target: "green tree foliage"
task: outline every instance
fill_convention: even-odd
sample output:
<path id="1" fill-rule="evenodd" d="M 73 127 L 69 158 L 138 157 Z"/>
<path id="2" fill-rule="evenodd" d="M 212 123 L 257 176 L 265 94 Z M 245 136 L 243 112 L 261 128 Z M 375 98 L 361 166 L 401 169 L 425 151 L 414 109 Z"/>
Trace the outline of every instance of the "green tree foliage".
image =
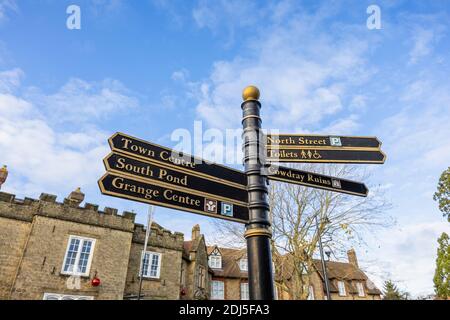
<path id="1" fill-rule="evenodd" d="M 439 209 L 443 214 L 444 218 L 446 215 L 448 220 L 450 223 L 450 166 L 448 169 L 443 172 L 440 178 L 438 183 L 437 190 L 432 198 L 439 203 Z"/>
<path id="2" fill-rule="evenodd" d="M 383 286 L 383 300 L 408 300 L 410 296 L 410 294 L 409 293 L 400 291 L 392 280 L 386 280 Z"/>
<path id="3" fill-rule="evenodd" d="M 434 281 L 435 290 L 437 297 L 442 299 L 446 299 L 450 297 L 450 255 L 449 236 L 444 232 L 438 240 L 439 246 L 437 252 L 436 269 L 433 281 Z"/>

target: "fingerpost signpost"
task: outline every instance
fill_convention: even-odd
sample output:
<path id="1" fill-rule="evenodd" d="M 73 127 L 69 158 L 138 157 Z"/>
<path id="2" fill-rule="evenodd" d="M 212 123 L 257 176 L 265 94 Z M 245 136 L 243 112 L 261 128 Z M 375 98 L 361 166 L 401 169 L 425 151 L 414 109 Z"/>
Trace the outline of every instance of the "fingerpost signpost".
<path id="1" fill-rule="evenodd" d="M 272 235 L 270 229 L 268 193 L 267 182 L 272 180 L 364 197 L 368 195 L 368 189 L 363 183 L 275 165 L 278 162 L 355 163 L 384 163 L 386 156 L 380 149 L 381 143 L 376 137 L 354 137 L 294 134 L 264 135 L 261 126 L 259 91 L 255 86 L 248 86 L 243 92 L 242 114 L 244 167 L 245 172 L 214 163 L 143 140 L 121 133 L 115 133 L 108 141 L 112 152 L 103 159 L 106 172 L 98 181 L 102 194 L 155 205 L 245 224 L 246 228 L 244 235 L 247 245 L 249 284 L 249 294 L 251 300 L 273 300 L 275 295 L 270 242 Z"/>

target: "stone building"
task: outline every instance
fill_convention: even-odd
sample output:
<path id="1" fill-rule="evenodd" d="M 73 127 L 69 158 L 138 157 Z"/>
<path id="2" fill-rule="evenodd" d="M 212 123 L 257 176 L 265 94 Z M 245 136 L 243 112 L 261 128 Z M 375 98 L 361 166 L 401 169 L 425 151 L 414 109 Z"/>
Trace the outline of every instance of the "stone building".
<path id="1" fill-rule="evenodd" d="M 144 272 L 141 295 L 143 299 L 178 299 L 180 295 L 180 284 L 183 248 L 183 234 L 176 232 L 174 234 L 155 223 L 152 223 L 151 231 L 144 261 Z M 146 231 L 143 225 L 136 224 L 133 234 L 130 253 L 128 263 L 128 267 L 124 295 L 124 299 L 132 299 L 137 298 L 137 293 L 139 289 L 140 271 L 140 262 L 142 258 Z"/>
<path id="2" fill-rule="evenodd" d="M 201 300 L 210 299 L 210 285 L 212 272 L 208 265 L 208 254 L 204 235 L 200 234 L 200 225 L 195 225 L 192 230 L 192 236 L 190 241 L 185 241 L 183 247 L 183 253 L 181 271 L 181 299 L 199 299 Z"/>
<path id="3" fill-rule="evenodd" d="M 239 250 L 207 245 L 198 225 L 193 227 L 191 241 L 185 241 L 182 233 L 168 231 L 156 223 L 152 224 L 147 249 L 144 251 L 145 228 L 135 222 L 135 213 L 125 212 L 119 215 L 117 209 L 107 207 L 102 210 L 95 204 L 86 203 L 80 206 L 85 197 L 79 189 L 70 194 L 62 203 L 56 201 L 56 196 L 43 193 L 38 200 L 29 198 L 17 199 L 14 195 L 0 192 L 0 300 L 11 299 L 91 300 L 96 299 L 136 299 L 138 295 L 141 270 L 140 261 L 144 255 L 141 299 L 218 299 L 235 300 L 248 299 L 248 264 L 245 250 Z M 380 299 L 380 292 L 359 268 L 355 252 L 350 250 L 348 263 L 328 261 L 327 268 L 333 299 Z M 325 299 L 325 289 L 320 261 L 315 261 L 311 281 L 310 299 Z M 277 299 L 289 299 L 287 292 L 277 283 Z"/>
<path id="4" fill-rule="evenodd" d="M 87 203 L 82 207 L 78 206 L 84 197 L 79 190 L 70 195 L 63 203 L 58 203 L 54 195 L 42 194 L 38 200 L 27 198 L 21 200 L 10 194 L 0 192 L 0 299 L 115 299 L 132 298 L 137 296 L 139 279 L 139 260 L 143 251 L 143 241 L 145 234 L 144 226 L 134 223 L 135 214 L 128 211 L 119 216 L 116 209 L 109 208 L 99 211 L 97 205 Z M 178 299 L 180 291 L 181 258 L 183 253 L 183 235 L 179 233 L 172 233 L 154 223 L 144 262 L 143 299 Z"/>

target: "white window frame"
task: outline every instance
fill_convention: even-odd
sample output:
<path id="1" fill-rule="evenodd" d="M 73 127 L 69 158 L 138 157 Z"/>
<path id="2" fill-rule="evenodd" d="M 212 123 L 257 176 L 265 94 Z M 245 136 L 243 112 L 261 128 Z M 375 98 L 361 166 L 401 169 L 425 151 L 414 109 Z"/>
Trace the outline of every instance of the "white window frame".
<path id="1" fill-rule="evenodd" d="M 63 262 L 61 270 L 61 274 L 68 275 L 89 276 L 96 242 L 96 239 L 84 237 L 80 236 L 70 235 L 68 240 Z M 73 271 L 64 271 L 67 260 L 70 247 L 71 243 L 74 238 L 80 240 L 80 244 L 75 258 L 74 269 Z M 91 241 L 91 250 L 89 254 L 88 261 L 86 266 L 86 270 L 83 274 L 77 270 L 79 265 L 81 252 L 85 241 Z"/>
<path id="2" fill-rule="evenodd" d="M 241 300 L 249 300 L 249 286 L 248 282 L 241 282 L 240 285 L 240 296 Z"/>
<path id="3" fill-rule="evenodd" d="M 248 261 L 247 257 L 244 257 L 240 259 L 239 264 L 240 270 L 243 271 L 248 272 Z"/>
<path id="4" fill-rule="evenodd" d="M 65 294 L 49 293 L 44 293 L 43 300 L 94 300 L 94 298 L 93 296 L 89 296 L 69 295 Z M 56 298 L 54 299 L 48 299 L 50 298 Z M 71 299 L 66 299 L 69 298 Z"/>
<path id="5" fill-rule="evenodd" d="M 208 259 L 208 266 L 214 269 L 222 269 L 222 257 L 220 253 L 216 248 L 209 256 Z"/>
<path id="6" fill-rule="evenodd" d="M 346 292 L 345 283 L 342 281 L 338 281 L 338 284 L 339 296 L 347 296 Z"/>
<path id="7" fill-rule="evenodd" d="M 314 287 L 311 285 L 310 284 L 308 291 L 308 295 L 307 300 L 315 300 Z"/>
<path id="8" fill-rule="evenodd" d="M 364 286 L 362 282 L 357 282 L 356 285 L 358 292 L 358 296 L 361 297 L 365 297 L 365 293 Z"/>
<path id="9" fill-rule="evenodd" d="M 141 257 L 139 271 L 139 278 L 141 275 L 143 264 L 143 258 L 144 254 L 149 255 L 148 261 L 149 261 L 147 269 L 147 272 L 142 274 L 143 278 L 159 279 L 160 278 L 160 274 L 162 262 L 162 254 L 157 252 L 149 251 L 145 251 L 145 253 L 142 249 L 141 253 Z M 150 274 L 151 270 L 151 265 L 153 258 L 153 256 L 158 256 L 158 262 L 157 273 L 155 277 Z"/>
<path id="10" fill-rule="evenodd" d="M 211 283 L 211 299 L 220 300 L 224 300 L 225 298 L 225 283 L 222 281 L 216 280 L 212 280 Z M 215 291 L 215 283 L 216 285 L 220 284 L 221 286 L 218 291 L 221 291 L 222 294 L 220 295 L 214 294 L 218 292 Z"/>

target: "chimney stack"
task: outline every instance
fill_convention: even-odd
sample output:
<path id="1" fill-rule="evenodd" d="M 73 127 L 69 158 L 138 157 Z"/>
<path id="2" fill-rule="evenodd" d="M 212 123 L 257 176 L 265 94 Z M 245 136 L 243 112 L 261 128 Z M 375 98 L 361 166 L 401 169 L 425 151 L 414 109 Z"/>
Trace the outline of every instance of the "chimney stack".
<path id="1" fill-rule="evenodd" d="M 84 199 L 85 195 L 85 194 L 81 192 L 80 188 L 75 189 L 77 190 L 71 192 L 68 198 L 68 200 L 69 200 L 78 206 Z"/>
<path id="2" fill-rule="evenodd" d="M 191 240 L 195 240 L 199 238 L 200 236 L 200 228 L 199 224 L 196 224 L 192 229 L 192 235 Z"/>
<path id="3" fill-rule="evenodd" d="M 349 263 L 353 265 L 357 268 L 359 268 L 359 267 L 355 250 L 353 248 L 348 251 L 347 252 L 348 259 Z"/>

